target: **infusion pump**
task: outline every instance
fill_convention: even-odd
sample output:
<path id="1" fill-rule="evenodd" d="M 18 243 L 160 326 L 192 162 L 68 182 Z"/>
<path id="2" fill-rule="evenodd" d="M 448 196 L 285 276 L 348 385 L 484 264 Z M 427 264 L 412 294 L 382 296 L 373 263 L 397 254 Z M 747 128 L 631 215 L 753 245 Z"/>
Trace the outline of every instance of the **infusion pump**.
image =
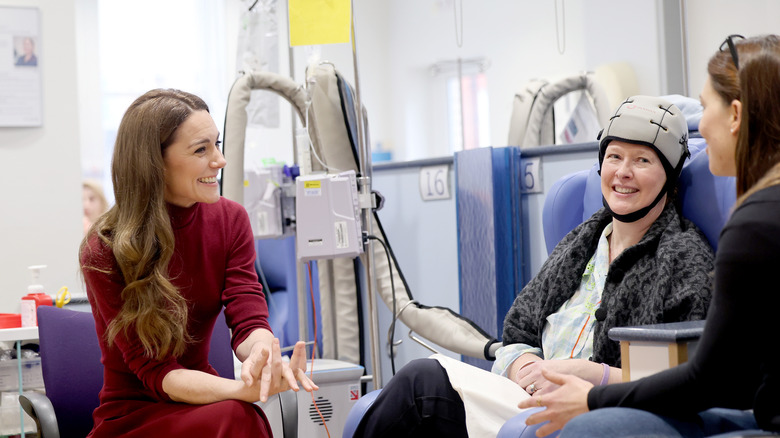
<path id="1" fill-rule="evenodd" d="M 302 261 L 343 257 L 356 257 L 363 252 L 363 244 L 360 206 L 355 172 L 351 170 L 337 174 L 316 174 L 301 176 L 296 179 L 296 232 L 297 258 Z"/>

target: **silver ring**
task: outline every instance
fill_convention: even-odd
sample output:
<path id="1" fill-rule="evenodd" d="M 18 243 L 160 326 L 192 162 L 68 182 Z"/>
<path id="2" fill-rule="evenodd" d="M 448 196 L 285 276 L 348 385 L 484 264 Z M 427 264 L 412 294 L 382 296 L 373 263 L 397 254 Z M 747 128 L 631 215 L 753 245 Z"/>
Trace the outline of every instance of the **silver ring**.
<path id="1" fill-rule="evenodd" d="M 533 395 L 538 389 L 534 383 L 532 383 L 526 387 L 526 391 L 530 394 Z"/>

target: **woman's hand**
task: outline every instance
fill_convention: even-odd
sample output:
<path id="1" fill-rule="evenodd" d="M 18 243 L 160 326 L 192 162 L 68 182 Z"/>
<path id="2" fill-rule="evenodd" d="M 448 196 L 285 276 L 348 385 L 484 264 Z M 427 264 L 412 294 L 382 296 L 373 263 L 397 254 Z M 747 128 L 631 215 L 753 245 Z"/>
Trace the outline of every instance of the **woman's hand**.
<path id="1" fill-rule="evenodd" d="M 299 391 L 298 380 L 305 390 L 310 392 L 319 388 L 305 374 L 306 363 L 305 346 L 303 342 L 297 343 L 289 363 L 282 361 L 279 343 L 268 330 L 260 329 L 252 333 L 237 349 L 237 356 L 244 359 L 242 365 L 241 380 L 228 379 L 200 371 L 184 369 L 176 369 L 166 373 L 162 383 L 163 390 L 174 401 L 193 404 L 205 404 L 232 399 L 240 400 L 252 403 L 259 401 L 265 402 L 272 395 L 290 389 Z"/>
<path id="2" fill-rule="evenodd" d="M 297 383 L 298 380 L 306 391 L 310 392 L 319 388 L 305 374 L 306 366 L 305 344 L 301 342 L 296 343 L 289 363 L 284 362 L 281 357 L 280 347 L 278 338 L 274 338 L 269 346 L 264 342 L 256 342 L 252 347 L 249 355 L 242 365 L 241 378 L 247 390 L 254 392 L 261 402 L 266 402 L 269 396 L 291 389 L 297 392 L 300 388 Z"/>
<path id="3" fill-rule="evenodd" d="M 547 407 L 543 411 L 533 414 L 526 419 L 526 424 L 530 426 L 548 421 L 550 422 L 537 429 L 536 437 L 543 437 L 561 429 L 570 420 L 576 416 L 589 411 L 587 403 L 588 392 L 595 385 L 576 376 L 563 374 L 551 370 L 543 369 L 541 374 L 544 379 L 557 388 L 546 392 L 538 391 L 531 397 L 518 403 L 518 407 L 522 409 L 537 407 Z"/>
<path id="4" fill-rule="evenodd" d="M 553 371 L 559 374 L 564 374 L 576 376 L 593 384 L 597 383 L 601 380 L 604 367 L 600 364 L 582 359 L 567 359 L 565 360 L 539 360 L 526 364 L 518 369 L 512 377 L 512 380 L 532 395 L 537 394 L 541 395 L 555 390 L 558 386 L 544 377 L 543 370 Z M 533 383 L 533 387 L 529 388 Z"/>

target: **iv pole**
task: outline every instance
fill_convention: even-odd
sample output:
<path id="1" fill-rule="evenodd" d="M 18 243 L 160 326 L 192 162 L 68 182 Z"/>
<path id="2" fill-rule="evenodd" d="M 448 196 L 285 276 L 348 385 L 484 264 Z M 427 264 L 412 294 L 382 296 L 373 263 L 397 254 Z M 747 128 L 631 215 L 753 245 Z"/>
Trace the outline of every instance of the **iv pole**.
<path id="1" fill-rule="evenodd" d="M 351 30 L 351 36 L 355 89 L 355 102 L 357 114 L 358 146 L 360 157 L 360 172 L 361 176 L 358 180 L 361 199 L 372 200 L 371 189 L 371 155 L 367 145 L 362 106 L 358 68 L 354 6 L 354 0 L 350 0 Z M 381 388 L 381 363 L 379 345 L 378 313 L 376 303 L 376 289 L 374 269 L 374 245 L 372 240 L 367 241 L 365 264 L 369 318 L 369 331 L 371 351 L 372 374 L 364 378 L 371 378 L 375 389 Z M 369 235 L 373 235 L 372 217 L 373 201 L 369 202 L 369 208 L 362 208 L 362 221 L 365 225 L 365 232 Z M 301 304 L 306 300 L 302 266 L 298 262 L 296 267 L 298 280 L 298 300 Z M 306 311 L 299 305 L 299 329 L 302 336 L 308 336 L 308 328 Z M 290 58 L 290 70 L 293 71 L 292 48 L 288 51 Z M 293 131 L 294 133 L 295 114 L 293 110 Z M 289 7 L 288 9 L 288 23 L 289 21 Z"/>
<path id="2" fill-rule="evenodd" d="M 371 183 L 372 171 L 371 154 L 367 145 L 362 106 L 358 67 L 354 5 L 354 0 L 351 0 L 351 40 L 353 59 L 355 90 L 355 100 L 357 115 L 358 140 L 360 156 L 360 170 L 361 176 L 358 180 L 360 191 L 361 199 L 372 199 L 371 192 Z M 371 351 L 373 389 L 382 389 L 381 378 L 381 364 L 379 348 L 378 313 L 376 305 L 376 281 L 374 271 L 374 240 L 368 240 L 366 250 L 366 275 L 369 318 L 369 331 Z M 370 208 L 363 208 L 362 213 L 362 218 L 367 235 L 373 235 L 372 214 L 373 204 Z"/>

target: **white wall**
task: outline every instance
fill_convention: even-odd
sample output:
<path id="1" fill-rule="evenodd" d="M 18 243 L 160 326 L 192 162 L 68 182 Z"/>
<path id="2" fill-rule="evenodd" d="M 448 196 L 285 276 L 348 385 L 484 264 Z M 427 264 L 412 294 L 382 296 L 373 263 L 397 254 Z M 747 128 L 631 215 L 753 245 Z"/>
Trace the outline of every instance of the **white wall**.
<path id="1" fill-rule="evenodd" d="M 31 280 L 26 266 L 45 263 L 49 267 L 42 274 L 42 282 L 47 292 L 53 294 L 59 287 L 66 285 L 74 291 L 81 291 L 78 269 L 77 252 L 82 233 L 81 216 L 81 175 L 76 57 L 76 39 L 75 0 L 0 0 L 0 6 L 39 7 L 41 33 L 39 63 L 42 73 L 43 113 L 43 126 L 32 128 L 0 128 L 0 161 L 4 164 L 0 179 L 2 212 L 0 219 L 0 312 L 19 312 L 19 301 Z"/>
<path id="2" fill-rule="evenodd" d="M 559 17 L 565 18 L 560 41 L 565 50 L 560 55 L 556 38 L 554 2 L 519 2 L 515 0 L 463 0 L 462 48 L 456 45 L 453 0 L 364 0 L 355 3 L 359 73 L 363 101 L 368 110 L 372 144 L 380 143 L 394 151 L 394 160 L 407 160 L 450 155 L 447 143 L 446 107 L 443 78 L 431 75 L 430 67 L 439 61 L 485 57 L 491 64 L 487 72 L 490 107 L 490 135 L 494 146 L 504 145 L 507 137 L 513 96 L 531 78 L 551 79 L 594 69 L 600 65 L 617 61 L 627 61 L 635 68 L 642 93 L 661 94 L 659 78 L 660 69 L 656 12 L 657 2 L 624 2 L 617 0 L 593 0 L 584 5 L 580 2 L 565 2 L 565 14 L 559 8 Z M 333 61 L 348 80 L 353 81 L 352 51 L 348 43 L 320 47 L 321 58 Z M 302 72 L 311 48 L 295 48 L 296 80 L 303 81 Z"/>
<path id="3" fill-rule="evenodd" d="M 669 94 L 665 77 L 666 62 L 663 45 L 666 34 L 660 11 L 662 2 L 668 8 L 676 8 L 675 0 L 632 2 L 616 0 L 591 0 L 587 2 L 564 2 L 565 9 L 558 9 L 559 26 L 557 38 L 554 2 L 522 2 L 514 0 L 463 0 L 462 48 L 456 45 L 454 7 L 461 0 L 361 0 L 354 3 L 357 28 L 358 65 L 362 99 L 368 110 L 372 145 L 379 143 L 394 151 L 394 160 L 407 160 L 448 155 L 443 79 L 431 75 L 430 68 L 437 61 L 483 57 L 489 60 L 488 78 L 491 144 L 498 146 L 505 144 L 514 93 L 533 77 L 551 79 L 593 69 L 608 63 L 625 61 L 635 70 L 640 94 Z M 752 35 L 769 32 L 780 33 L 780 27 L 774 17 L 780 16 L 780 3 L 772 0 L 748 0 L 736 4 L 727 0 L 682 0 L 687 11 L 687 30 L 689 57 L 688 94 L 697 97 L 704 79 L 706 61 L 726 35 L 733 33 Z M 302 84 L 305 65 L 312 57 L 333 62 L 346 78 L 354 83 L 352 51 L 350 43 L 316 47 L 294 47 L 294 78 Z M 280 7 L 280 34 L 286 34 L 286 11 Z M 282 73 L 286 73 L 287 48 L 280 46 Z M 559 44 L 565 47 L 563 55 L 558 52 Z"/>
<path id="4" fill-rule="evenodd" d="M 78 110 L 80 134 L 81 163 L 85 178 L 98 178 L 103 175 L 110 175 L 110 168 L 111 156 L 105 153 L 105 141 L 102 123 L 103 117 L 101 104 L 100 73 L 98 66 L 99 49 L 98 18 L 97 0 L 75 0 L 76 12 L 77 75 L 79 97 L 78 102 Z M 104 190 L 109 197 L 113 198 L 109 181 Z"/>
<path id="5" fill-rule="evenodd" d="M 747 37 L 770 33 L 780 34 L 780 3 L 775 0 L 745 0 L 738 2 L 723 0 L 687 0 L 687 11 L 689 58 L 689 96 L 698 98 L 707 74 L 706 69 L 708 60 L 718 49 L 727 36 L 731 34 L 740 34 Z"/>

